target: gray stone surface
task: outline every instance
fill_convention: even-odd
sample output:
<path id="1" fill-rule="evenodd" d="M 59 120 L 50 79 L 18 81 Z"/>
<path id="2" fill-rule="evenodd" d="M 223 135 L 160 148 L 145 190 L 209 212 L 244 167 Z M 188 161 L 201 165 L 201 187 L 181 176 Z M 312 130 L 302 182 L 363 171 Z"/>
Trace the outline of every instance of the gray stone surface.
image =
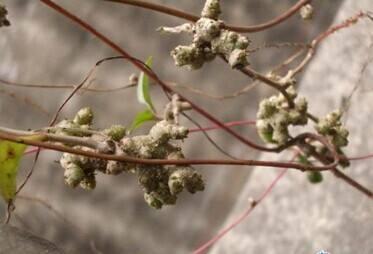
<path id="1" fill-rule="evenodd" d="M 306 180 L 306 176 L 302 173 L 290 170 L 278 184 L 273 192 L 248 218 L 218 243 L 210 253 L 214 254 L 227 253 L 233 254 L 244 253 L 264 253 L 268 254 L 281 253 L 315 253 L 319 250 L 323 249 L 335 254 L 348 254 L 355 253 L 368 254 L 373 253 L 372 237 L 373 233 L 373 201 L 329 173 L 324 174 L 325 179 L 321 184 L 313 186 Z M 348 96 L 358 82 L 364 62 L 373 56 L 372 46 L 373 26 L 372 21 L 363 21 L 353 27 L 339 32 L 325 41 L 308 69 L 301 83 L 300 92 L 309 99 L 311 111 L 321 116 L 341 106 L 342 98 Z M 351 156 L 373 153 L 373 145 L 371 131 L 373 113 L 371 105 L 373 93 L 369 92 L 372 88 L 373 65 L 369 64 L 353 97 L 346 121 L 350 134 L 350 144 L 346 152 Z M 257 168 L 244 188 L 241 195 L 226 222 L 227 225 L 245 209 L 249 197 L 257 197 L 279 172 L 275 170 L 268 170 L 261 168 Z M 352 162 L 351 167 L 347 169 L 346 173 L 366 186 L 373 190 L 373 179 L 372 160 Z M 338 23 L 361 10 L 371 10 L 373 6 L 372 0 L 363 0 L 359 1 L 347 0 L 341 7 L 334 23 Z M 266 160 L 289 159 L 290 154 L 279 157 L 264 154 L 261 158 Z"/>
<path id="2" fill-rule="evenodd" d="M 64 253 L 53 244 L 46 240 L 31 234 L 29 232 L 22 230 L 10 225 L 6 225 L 2 224 L 4 225 L 0 225 L 0 254 L 59 254 Z"/>

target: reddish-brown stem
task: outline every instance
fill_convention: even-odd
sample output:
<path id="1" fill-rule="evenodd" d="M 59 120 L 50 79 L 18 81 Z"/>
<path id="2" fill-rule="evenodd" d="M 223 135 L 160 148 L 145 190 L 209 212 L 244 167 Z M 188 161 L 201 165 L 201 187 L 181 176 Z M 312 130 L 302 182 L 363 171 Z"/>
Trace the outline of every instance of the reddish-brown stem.
<path id="1" fill-rule="evenodd" d="M 18 143 L 21 143 L 42 148 L 63 152 L 80 155 L 92 158 L 96 158 L 106 160 L 110 160 L 128 163 L 150 165 L 237 165 L 256 166 L 297 169 L 303 171 L 311 170 L 316 171 L 326 171 L 336 166 L 339 160 L 325 166 L 309 166 L 295 163 L 283 162 L 260 161 L 254 160 L 232 160 L 210 159 L 180 159 L 176 160 L 156 159 L 144 159 L 121 155 L 114 155 L 82 150 L 52 143 L 29 139 L 28 138 L 12 135 L 4 132 L 0 132 L 0 139 L 7 140 Z"/>
<path id="2" fill-rule="evenodd" d="M 255 125 L 256 121 L 252 120 L 244 120 L 242 121 L 235 121 L 224 123 L 225 126 L 230 127 L 246 125 Z M 212 130 L 221 129 L 221 127 L 217 126 L 213 126 L 209 127 L 201 128 L 197 128 L 189 129 L 189 131 L 190 133 L 204 131 L 208 131 Z"/>
<path id="3" fill-rule="evenodd" d="M 261 24 L 250 26 L 244 26 L 224 25 L 224 28 L 234 31 L 244 33 L 250 33 L 259 32 L 275 26 L 281 23 L 286 20 L 292 16 L 303 6 L 311 2 L 313 0 L 300 0 L 288 10 L 277 17 Z M 178 9 L 167 7 L 163 5 L 137 0 L 105 0 L 103 1 L 130 5 L 139 7 L 159 12 L 168 15 L 181 18 L 190 21 L 195 22 L 201 17 L 186 12 Z"/>
<path id="4" fill-rule="evenodd" d="M 355 24 L 362 18 L 367 17 L 373 20 L 373 19 L 368 12 L 364 12 L 360 11 L 355 15 L 347 19 L 341 23 L 330 27 L 330 28 L 325 31 L 321 33 L 310 43 L 307 55 L 306 56 L 298 66 L 292 71 L 292 75 L 293 77 L 304 69 L 305 67 L 311 60 L 315 54 L 318 47 L 320 43 L 330 36 L 332 34 L 342 29 L 350 27 L 350 26 Z"/>
<path id="5" fill-rule="evenodd" d="M 335 168 L 331 170 L 334 174 L 334 175 L 350 185 L 351 186 L 358 190 L 362 193 L 369 197 L 371 199 L 373 199 L 373 192 L 367 188 L 345 174 L 341 171 L 336 168 Z"/>

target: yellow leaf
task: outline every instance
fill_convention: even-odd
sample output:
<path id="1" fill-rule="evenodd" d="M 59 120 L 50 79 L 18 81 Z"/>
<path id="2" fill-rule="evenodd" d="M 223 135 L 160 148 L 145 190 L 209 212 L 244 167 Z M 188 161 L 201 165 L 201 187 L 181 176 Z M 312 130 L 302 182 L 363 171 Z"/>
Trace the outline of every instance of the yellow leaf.
<path id="1" fill-rule="evenodd" d="M 10 142 L 11 141 L 0 140 L 0 193 L 6 202 L 10 201 L 14 198 L 16 190 L 16 178 L 18 170 L 18 165 L 21 158 L 25 149 L 27 145 Z"/>

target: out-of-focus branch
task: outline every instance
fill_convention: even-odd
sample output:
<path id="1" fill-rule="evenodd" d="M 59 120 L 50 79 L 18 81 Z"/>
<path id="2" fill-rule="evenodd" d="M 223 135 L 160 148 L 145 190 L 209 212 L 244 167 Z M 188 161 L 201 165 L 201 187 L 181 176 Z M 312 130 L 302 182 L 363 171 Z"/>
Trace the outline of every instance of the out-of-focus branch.
<path id="1" fill-rule="evenodd" d="M 266 22 L 256 25 L 248 26 L 244 26 L 224 25 L 224 28 L 233 31 L 244 33 L 250 33 L 259 32 L 275 26 L 281 23 L 289 18 L 295 14 L 299 9 L 305 5 L 313 1 L 311 0 L 300 0 L 288 10 L 277 17 Z M 180 18 L 194 22 L 195 22 L 201 17 L 186 12 L 178 9 L 168 7 L 160 4 L 150 3 L 145 1 L 135 0 L 102 0 L 108 2 L 113 2 L 121 4 L 125 4 L 147 9 L 162 13 L 168 15 Z"/>

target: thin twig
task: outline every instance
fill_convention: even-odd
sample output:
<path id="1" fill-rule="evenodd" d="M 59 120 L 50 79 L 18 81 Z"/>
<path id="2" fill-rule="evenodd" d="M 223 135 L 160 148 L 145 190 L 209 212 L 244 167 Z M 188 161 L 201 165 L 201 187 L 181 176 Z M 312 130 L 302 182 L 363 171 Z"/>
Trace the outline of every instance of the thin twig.
<path id="1" fill-rule="evenodd" d="M 21 96 L 13 92 L 8 91 L 0 88 L 0 93 L 2 93 L 9 96 L 14 99 L 32 107 L 38 111 L 48 116 L 49 114 L 49 112 L 40 105 L 32 100 L 26 96 Z"/>
<path id="2" fill-rule="evenodd" d="M 364 18 L 368 18 L 372 20 L 372 18 L 368 12 L 364 12 L 360 11 L 355 15 L 343 21 L 342 23 L 332 26 L 328 29 L 322 33 L 319 34 L 312 42 L 309 47 L 308 52 L 306 56 L 303 60 L 296 68 L 291 71 L 292 73 L 291 77 L 293 77 L 302 71 L 305 67 L 311 60 L 315 54 L 319 44 L 331 35 L 340 30 L 346 28 L 350 27 L 352 25 L 356 24 L 360 19 Z"/>
<path id="3" fill-rule="evenodd" d="M 258 85 L 258 82 L 253 82 L 247 85 L 241 89 L 231 94 L 218 96 L 220 95 L 214 95 L 209 92 L 205 92 L 205 91 L 188 86 L 178 84 L 175 82 L 165 82 L 170 86 L 174 86 L 172 87 L 184 89 L 192 93 L 198 94 L 205 97 L 217 100 L 223 100 L 235 98 L 239 96 L 243 95 L 250 91 Z"/>
<path id="4" fill-rule="evenodd" d="M 1 83 L 8 86 L 15 87 L 30 88 L 35 89 L 72 89 L 76 87 L 75 85 L 69 85 L 57 84 L 53 85 L 43 84 L 34 84 L 20 83 L 7 80 L 0 78 L 0 83 Z M 89 92 L 102 93 L 108 93 L 115 92 L 123 90 L 134 87 L 137 85 L 135 84 L 129 84 L 125 85 L 113 88 L 102 88 L 104 89 L 94 88 L 82 87 L 81 90 Z"/>
<path id="5" fill-rule="evenodd" d="M 206 130 L 204 130 L 200 124 L 195 120 L 191 117 L 185 113 L 183 111 L 183 116 L 185 117 L 195 125 L 196 125 L 206 138 L 215 148 L 223 154 L 232 159 L 237 159 L 236 157 L 232 155 L 228 152 L 226 151 L 215 142 L 209 135 Z"/>

